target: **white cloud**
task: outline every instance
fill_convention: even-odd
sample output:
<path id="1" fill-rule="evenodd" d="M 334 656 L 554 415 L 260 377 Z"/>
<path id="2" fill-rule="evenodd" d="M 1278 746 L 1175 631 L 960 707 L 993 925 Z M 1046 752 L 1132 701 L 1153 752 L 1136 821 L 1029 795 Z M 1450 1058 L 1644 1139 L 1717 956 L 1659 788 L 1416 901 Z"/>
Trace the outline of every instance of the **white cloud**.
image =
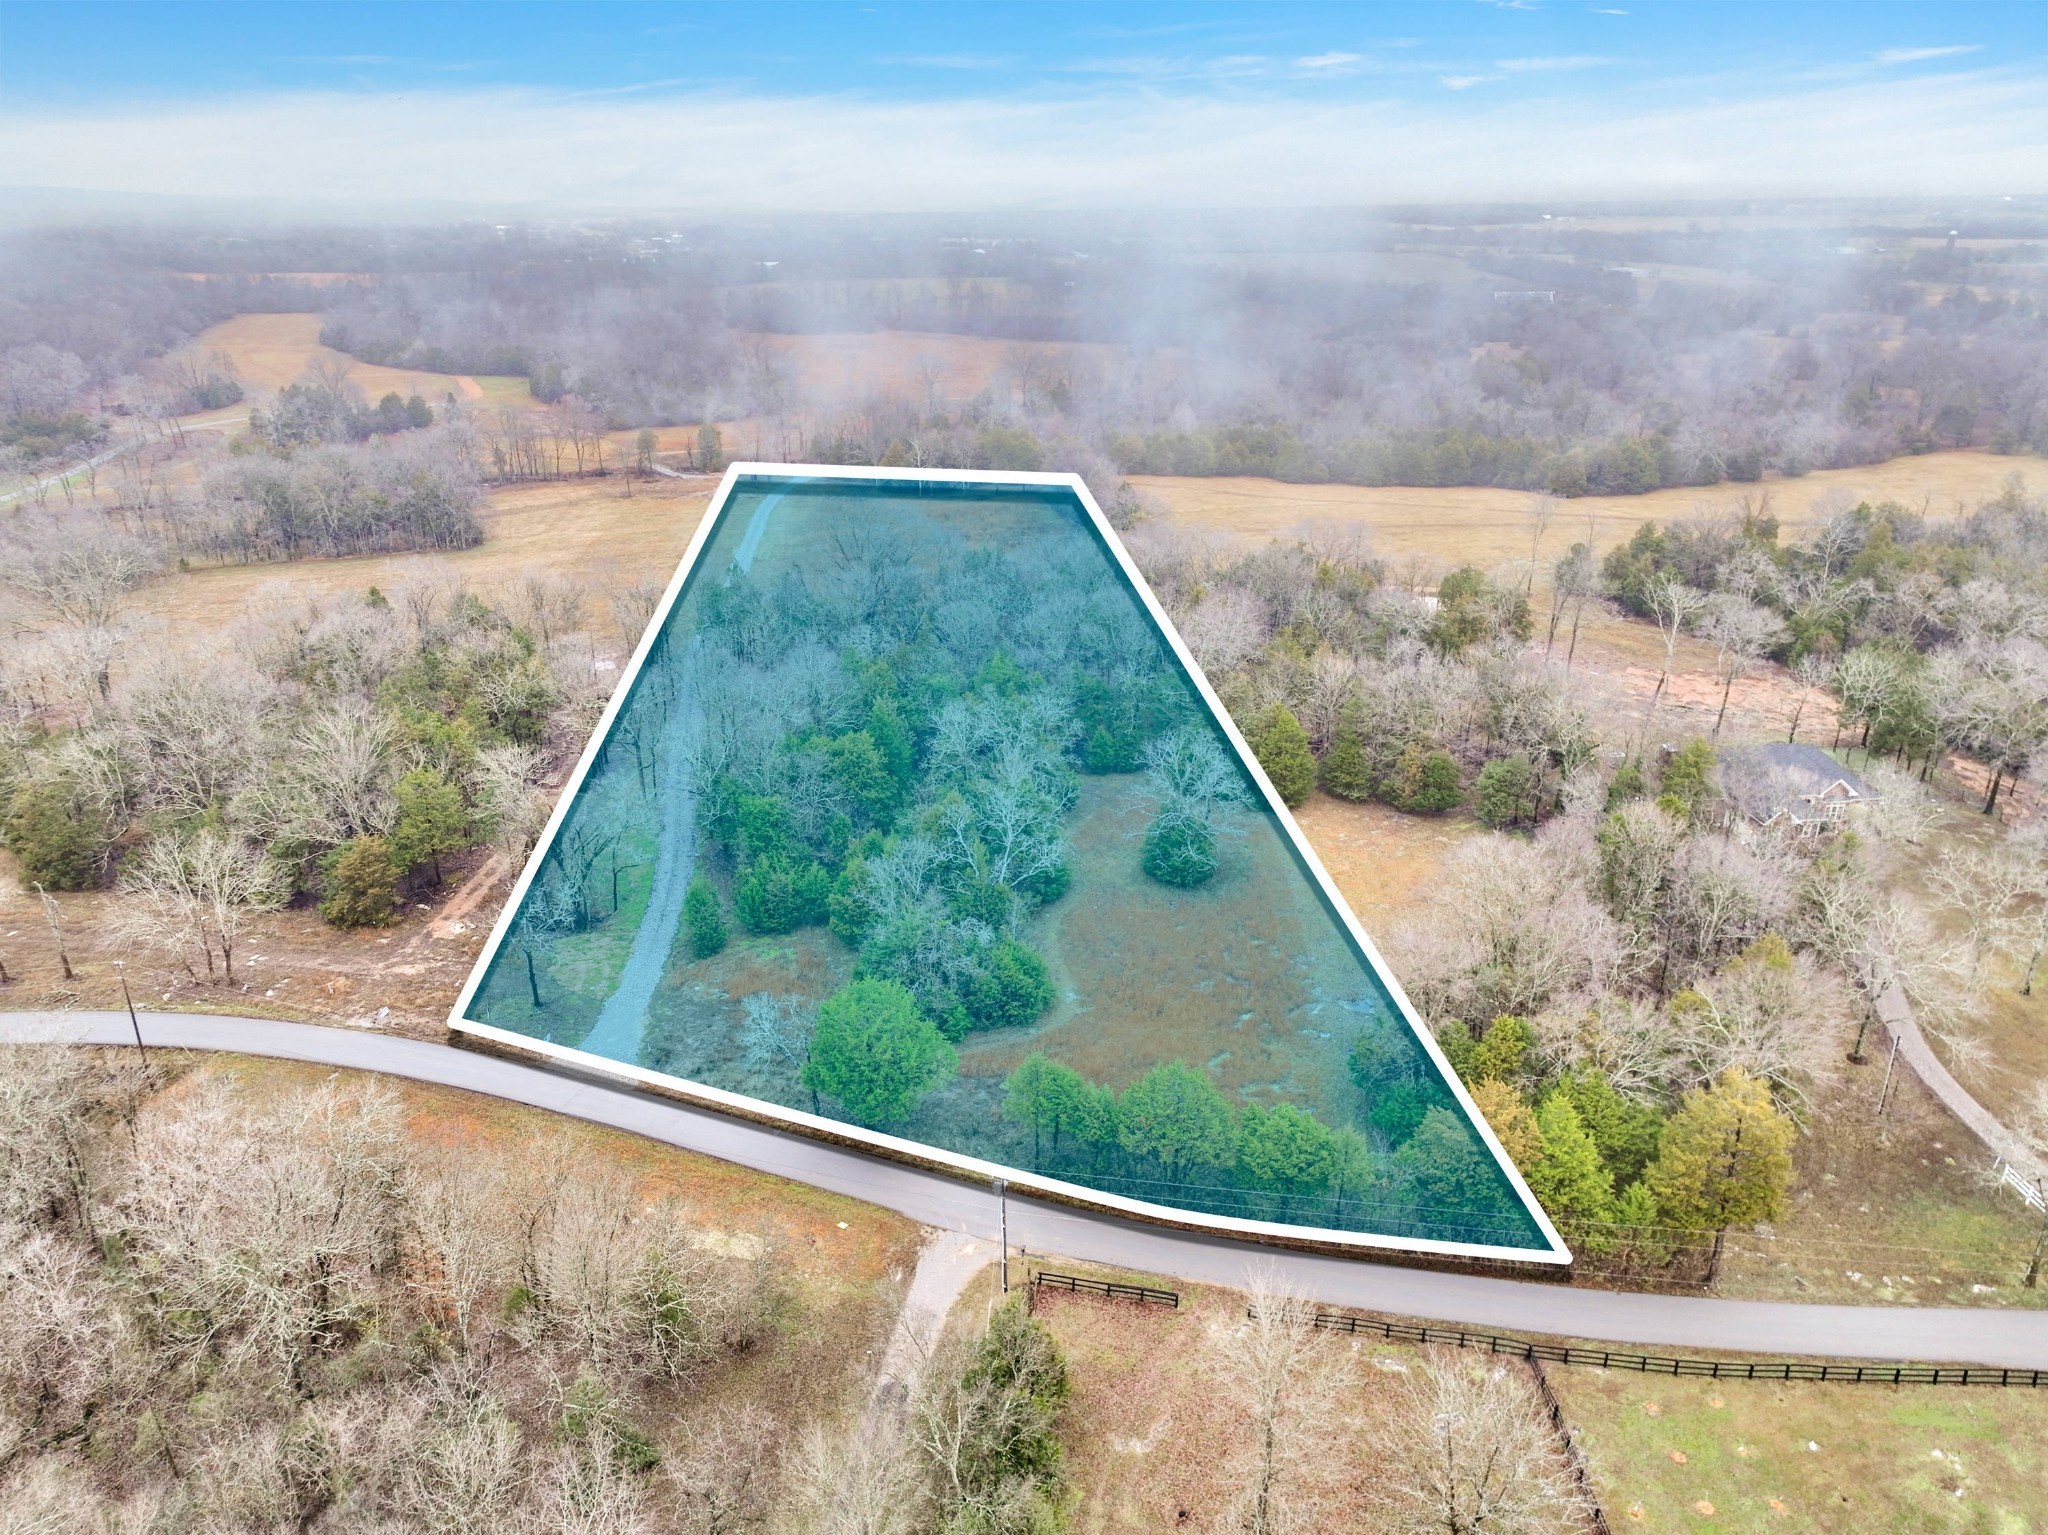
<path id="1" fill-rule="evenodd" d="M 1299 58 L 1294 61 L 1295 67 L 1307 73 L 1318 75 L 1337 75 L 1353 73 L 1362 61 L 1362 56 L 1356 53 L 1334 51 Z"/>
<path id="2" fill-rule="evenodd" d="M 1014 59 L 994 55 L 960 54 L 891 56 L 877 61 L 885 65 L 948 70 L 986 71 L 1004 68 L 1014 64 Z"/>
<path id="3" fill-rule="evenodd" d="M 2016 69 L 1840 81 L 1736 98 L 1688 88 L 1508 101 L 1486 92 L 1406 99 L 1301 100 L 1266 91 L 1110 84 L 926 102 L 702 91 L 582 98 L 520 90 L 317 92 L 40 114 L 0 121 L 0 163 L 14 184 L 347 205 L 437 200 L 505 208 L 682 211 L 1181 207 L 1646 196 L 1988 194 L 2040 190 L 2048 106 L 2031 71 Z"/>
<path id="4" fill-rule="evenodd" d="M 1497 80 L 1499 76 L 1480 74 L 1469 74 L 1465 75 L 1442 75 L 1438 77 L 1442 85 L 1454 91 L 1462 91 L 1474 85 Z"/>
<path id="5" fill-rule="evenodd" d="M 1979 51 L 1983 45 L 1950 45 L 1942 46 L 1886 49 L 1875 55 L 1875 62 L 1886 65 L 1916 62 L 1937 58 L 1957 56 Z"/>
<path id="6" fill-rule="evenodd" d="M 1496 60 L 1495 67 L 1503 72 L 1517 73 L 1569 71 L 1611 64 L 1618 61 L 1608 57 L 1591 55 L 1571 55 L 1567 56 L 1546 56 Z"/>

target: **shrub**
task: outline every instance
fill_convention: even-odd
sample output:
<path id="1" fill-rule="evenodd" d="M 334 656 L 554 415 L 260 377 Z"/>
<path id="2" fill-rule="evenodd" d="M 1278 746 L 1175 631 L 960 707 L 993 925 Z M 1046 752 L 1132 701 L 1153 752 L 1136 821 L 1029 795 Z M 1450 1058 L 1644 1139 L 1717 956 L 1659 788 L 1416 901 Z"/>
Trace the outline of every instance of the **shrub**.
<path id="1" fill-rule="evenodd" d="M 1256 726 L 1250 742 L 1257 757 L 1284 803 L 1293 808 L 1304 803 L 1316 785 L 1317 768 L 1306 734 L 1295 715 L 1284 704 L 1274 704 Z"/>
<path id="2" fill-rule="evenodd" d="M 1145 838 L 1142 863 L 1145 872 L 1160 883 L 1177 888 L 1191 888 L 1201 885 L 1214 875 L 1217 865 L 1214 835 L 1207 829 L 1185 821 L 1156 822 Z"/>
<path id="3" fill-rule="evenodd" d="M 63 891 L 92 889 L 102 883 L 107 867 L 110 842 L 95 819 L 60 784 L 31 782 L 21 785 L 13 795 L 5 828 L 7 844 L 17 857 L 23 883 Z"/>
<path id="4" fill-rule="evenodd" d="M 1056 993 L 1042 958 L 1028 946 L 1009 940 L 1002 940 L 991 946 L 980 973 L 966 987 L 965 1004 L 976 1026 L 983 1028 L 1021 1027 L 1034 1021 L 1049 1007 Z"/>
<path id="5" fill-rule="evenodd" d="M 855 1123 L 874 1126 L 902 1120 L 922 1097 L 955 1072 L 958 1057 L 934 1024 L 920 1013 L 909 990 L 894 980 L 858 979 L 841 988 L 822 1004 L 801 1079 L 807 1088 L 839 1100 Z"/>
<path id="6" fill-rule="evenodd" d="M 717 893 L 706 880 L 700 878 L 692 882 L 686 896 L 684 914 L 692 958 L 700 960 L 715 956 L 727 946 L 728 931 Z"/>
<path id="7" fill-rule="evenodd" d="M 391 925 L 398 918 L 397 884 L 401 871 L 385 838 L 365 836 L 355 839 L 330 853 L 323 863 L 323 894 L 318 909 L 324 920 L 339 928 L 359 928 Z"/>
<path id="8" fill-rule="evenodd" d="M 1071 882 L 1071 870 L 1064 862 L 1029 876 L 1018 882 L 1017 891 L 1038 905 L 1049 905 L 1065 894 Z"/>
<path id="9" fill-rule="evenodd" d="M 1456 761 L 1443 749 L 1426 751 L 1412 746 L 1402 757 L 1398 793 L 1391 800 L 1401 810 L 1419 814 L 1436 814 L 1455 809 L 1463 800 L 1463 787 Z"/>
<path id="10" fill-rule="evenodd" d="M 1631 801 L 1642 798 L 1648 791 L 1647 781 L 1640 764 L 1633 758 L 1624 761 L 1616 771 L 1607 788 L 1604 809 L 1611 812 Z"/>

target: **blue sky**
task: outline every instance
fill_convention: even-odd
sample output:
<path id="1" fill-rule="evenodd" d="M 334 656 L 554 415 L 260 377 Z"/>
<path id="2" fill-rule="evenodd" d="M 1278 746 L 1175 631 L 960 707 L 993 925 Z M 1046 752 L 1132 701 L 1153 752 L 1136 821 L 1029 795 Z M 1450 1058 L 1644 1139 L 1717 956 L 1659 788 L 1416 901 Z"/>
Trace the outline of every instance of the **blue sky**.
<path id="1" fill-rule="evenodd" d="M 380 196 L 545 206 L 912 207 L 1355 201 L 1380 198 L 1611 195 L 2048 190 L 2042 66 L 2048 55 L 2048 5 L 1948 1 L 1943 4 L 1461 0 L 1406 5 L 606 4 L 48 3 L 0 0 L 0 182 L 342 201 Z"/>

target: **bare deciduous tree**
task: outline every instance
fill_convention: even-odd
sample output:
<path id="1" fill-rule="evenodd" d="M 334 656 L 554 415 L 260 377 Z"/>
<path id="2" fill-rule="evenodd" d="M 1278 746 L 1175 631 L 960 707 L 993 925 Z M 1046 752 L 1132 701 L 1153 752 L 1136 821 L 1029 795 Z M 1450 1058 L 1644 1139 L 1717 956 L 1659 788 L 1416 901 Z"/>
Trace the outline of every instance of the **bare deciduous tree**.
<path id="1" fill-rule="evenodd" d="M 1507 1363 L 1443 1350 L 1428 1350 L 1390 1382 L 1372 1430 L 1374 1515 L 1386 1535 L 1572 1535 L 1581 1519 L 1559 1446 L 1527 1381 Z"/>
<path id="2" fill-rule="evenodd" d="M 1325 1447 L 1324 1429 L 1340 1383 L 1328 1335 L 1314 1328 L 1314 1302 L 1282 1283 L 1272 1264 L 1255 1268 L 1247 1278 L 1247 1318 L 1218 1341 L 1216 1369 L 1221 1387 L 1249 1419 L 1251 1438 L 1238 1457 L 1231 1525 L 1246 1535 L 1280 1535 L 1313 1527 L 1320 1501 L 1308 1468 Z"/>

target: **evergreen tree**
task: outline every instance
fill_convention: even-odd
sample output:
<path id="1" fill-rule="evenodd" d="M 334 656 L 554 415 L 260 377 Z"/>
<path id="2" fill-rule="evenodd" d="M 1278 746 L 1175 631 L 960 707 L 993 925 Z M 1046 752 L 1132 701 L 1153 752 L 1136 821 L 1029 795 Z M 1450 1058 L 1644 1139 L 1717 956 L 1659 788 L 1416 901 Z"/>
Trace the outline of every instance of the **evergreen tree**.
<path id="1" fill-rule="evenodd" d="M 1499 1211 L 1502 1183 L 1491 1156 L 1454 1111 L 1438 1104 L 1427 1109 L 1414 1133 L 1395 1155 L 1395 1165 L 1409 1177 L 1415 1192 L 1419 1218 L 1433 1235 L 1467 1241 L 1486 1234 L 1488 1226 L 1468 1226 L 1460 1218 Z"/>
<path id="2" fill-rule="evenodd" d="M 1020 1027 L 1036 1020 L 1051 1005 L 1055 992 L 1042 957 L 1025 945 L 1004 938 L 991 946 L 983 959 L 981 970 L 967 985 L 964 1003 L 978 1028 Z"/>
<path id="3" fill-rule="evenodd" d="M 347 928 L 387 926 L 398 920 L 397 881 L 401 873 L 385 839 L 380 837 L 359 837 L 328 854 L 323 866 L 323 895 L 318 907 L 321 916 L 334 927 Z"/>
<path id="4" fill-rule="evenodd" d="M 956 1053 L 934 1025 L 920 1013 L 910 992 L 894 980 L 858 979 L 842 987 L 822 1004 L 801 1079 L 805 1087 L 838 1099 L 854 1122 L 871 1127 L 900 1121 L 929 1093 L 957 1070 Z"/>
<path id="5" fill-rule="evenodd" d="M 902 787 L 873 738 L 864 730 L 845 734 L 828 742 L 826 748 L 833 778 L 851 802 L 859 821 L 887 830 Z"/>
<path id="6" fill-rule="evenodd" d="M 1692 819 L 1701 812 L 1712 795 L 1712 774 L 1717 760 L 1714 748 L 1705 740 L 1693 740 L 1678 750 L 1663 766 L 1659 775 L 1659 804 L 1681 818 Z"/>
<path id="7" fill-rule="evenodd" d="M 1306 734 L 1295 715 L 1283 704 L 1275 703 L 1264 715 L 1255 730 L 1250 742 L 1259 761 L 1285 804 L 1294 808 L 1305 802 L 1315 786 L 1317 769 Z"/>
<path id="8" fill-rule="evenodd" d="M 6 842 L 18 861 L 22 883 L 62 892 L 96 888 L 105 877 L 111 842 L 93 816 L 60 784 L 30 781 L 15 789 L 5 826 Z"/>
<path id="9" fill-rule="evenodd" d="M 833 882 L 831 874 L 816 860 L 800 853 L 777 852 L 748 862 L 735 885 L 734 896 L 735 912 L 748 931 L 763 934 L 780 934 L 826 921 Z"/>
<path id="10" fill-rule="evenodd" d="M 1180 1181 L 1198 1167 L 1228 1167 L 1236 1158 L 1237 1118 L 1206 1074 L 1178 1060 L 1158 1065 L 1125 1090 L 1116 1107 L 1118 1141 L 1125 1152 L 1159 1161 L 1172 1181 Z"/>
<path id="11" fill-rule="evenodd" d="M 1114 1100 L 1109 1091 L 1089 1081 L 1073 1068 L 1034 1051 L 1005 1081 L 1005 1113 L 1015 1121 L 1031 1126 L 1034 1134 L 1034 1165 L 1045 1150 L 1044 1138 L 1050 1136 L 1050 1150 L 1057 1156 L 1063 1140 L 1090 1146 L 1110 1139 L 1114 1128 Z"/>
<path id="12" fill-rule="evenodd" d="M 1526 1020 L 1512 1015 L 1502 1015 L 1495 1018 L 1475 1044 L 1471 1053 L 1469 1081 L 1498 1080 L 1512 1084 L 1521 1080 L 1527 1072 L 1527 1057 L 1532 1044 L 1532 1035 Z"/>
<path id="13" fill-rule="evenodd" d="M 1584 1128 L 1592 1137 L 1617 1189 L 1624 1189 L 1637 1181 L 1656 1154 L 1664 1120 L 1656 1108 L 1623 1098 L 1605 1075 L 1589 1067 L 1562 1076 L 1556 1089 L 1568 1096 Z"/>
<path id="14" fill-rule="evenodd" d="M 1773 1104 L 1768 1084 L 1731 1067 L 1713 1086 L 1688 1092 L 1679 1111 L 1665 1124 L 1657 1157 L 1644 1175 L 1666 1225 L 1715 1234 L 1707 1281 L 1715 1279 L 1728 1227 L 1773 1219 L 1782 1210 L 1792 1176 L 1793 1123 Z"/>
<path id="15" fill-rule="evenodd" d="M 1603 808 L 1610 813 L 1627 802 L 1643 797 L 1649 788 L 1640 763 L 1631 758 L 1621 764 L 1608 784 Z"/>
<path id="16" fill-rule="evenodd" d="M 1669 1255 L 1656 1198 L 1646 1180 L 1639 1180 L 1626 1186 L 1616 1199 L 1609 1231 L 1604 1242 L 1598 1239 L 1582 1239 L 1582 1243 L 1596 1252 L 1605 1249 L 1619 1254 L 1626 1262 L 1629 1257 L 1658 1263 Z"/>
<path id="17" fill-rule="evenodd" d="M 432 863 L 435 884 L 442 882 L 441 856 L 467 847 L 472 839 L 470 820 L 459 788 L 437 769 L 422 767 L 406 773 L 395 786 L 397 812 L 389 839 L 391 856 L 401 873 L 408 873 L 423 863 Z"/>
<path id="18" fill-rule="evenodd" d="M 865 857 L 857 853 L 849 857 L 832 885 L 827 902 L 828 920 L 832 933 L 851 948 L 859 949 L 874 921 L 875 914 L 867 892 L 867 865 Z"/>
<path id="19" fill-rule="evenodd" d="M 914 740 L 897 701 L 892 697 L 883 694 L 871 707 L 865 731 L 876 747 L 886 770 L 899 786 L 899 798 L 915 789 L 916 769 Z"/>
<path id="20" fill-rule="evenodd" d="M 700 877 L 692 881 L 686 895 L 684 914 L 692 958 L 702 960 L 720 953 L 728 944 L 728 929 L 717 893 L 708 881 Z"/>
<path id="21" fill-rule="evenodd" d="M 1535 1117 L 1519 1090 L 1497 1078 L 1485 1078 L 1472 1084 L 1469 1090 L 1475 1103 L 1512 1161 L 1526 1176 L 1542 1157 L 1544 1142 Z"/>
<path id="22" fill-rule="evenodd" d="M 1599 1223 L 1610 1219 L 1614 1198 L 1613 1180 L 1591 1135 L 1586 1131 L 1569 1097 L 1554 1091 L 1539 1103 L 1534 1120 L 1542 1142 L 1542 1153 L 1534 1168 L 1525 1169 L 1532 1190 L 1554 1220 Z"/>
<path id="23" fill-rule="evenodd" d="M 1498 829 L 1532 824 L 1538 817 L 1535 770 L 1527 756 L 1517 753 L 1507 757 L 1492 759 L 1483 767 L 1475 783 L 1474 807 L 1477 818 L 1485 825 Z"/>
<path id="24" fill-rule="evenodd" d="M 1004 1081 L 1004 1113 L 1013 1120 L 1030 1127 L 1033 1133 L 1032 1165 L 1035 1170 L 1041 1161 L 1043 1135 L 1052 1116 L 1049 1080 L 1056 1067 L 1042 1052 L 1032 1052 Z"/>
<path id="25" fill-rule="evenodd" d="M 1366 753 L 1362 735 L 1356 729 L 1340 728 L 1333 738 L 1320 766 L 1320 783 L 1325 792 L 1353 801 L 1364 801 L 1373 797 L 1375 786 L 1371 765 Z"/>
<path id="26" fill-rule="evenodd" d="M 1257 1187 L 1295 1196 L 1317 1193 L 1330 1187 L 1339 1170 L 1341 1149 L 1335 1135 L 1313 1115 L 1284 1102 L 1269 1110 L 1249 1104 L 1239 1118 L 1238 1163 L 1246 1180 Z"/>
<path id="27" fill-rule="evenodd" d="M 1422 753 L 1398 803 L 1398 808 L 1416 814 L 1438 814 L 1457 808 L 1463 801 L 1464 793 L 1457 762 L 1446 752 L 1439 749 Z"/>

